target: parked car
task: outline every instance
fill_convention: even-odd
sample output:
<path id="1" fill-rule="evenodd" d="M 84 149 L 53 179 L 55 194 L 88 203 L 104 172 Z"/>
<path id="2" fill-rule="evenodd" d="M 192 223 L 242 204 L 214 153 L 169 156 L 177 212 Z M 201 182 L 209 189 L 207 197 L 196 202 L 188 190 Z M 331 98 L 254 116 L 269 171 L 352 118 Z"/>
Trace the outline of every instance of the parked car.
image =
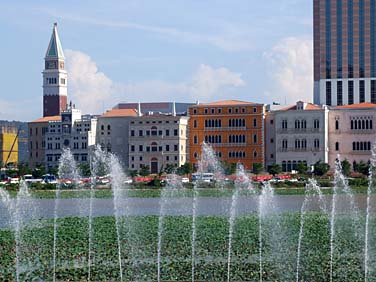
<path id="1" fill-rule="evenodd" d="M 45 174 L 47 175 L 43 175 L 42 180 L 43 183 L 46 184 L 57 184 L 57 180 L 55 176 L 50 174 Z"/>
<path id="2" fill-rule="evenodd" d="M 133 182 L 132 178 L 128 177 L 130 178 L 126 178 L 124 181 L 125 184 L 132 184 Z"/>
<path id="3" fill-rule="evenodd" d="M 189 183 L 189 178 L 183 177 L 182 179 L 181 177 L 181 182 L 184 183 Z"/>

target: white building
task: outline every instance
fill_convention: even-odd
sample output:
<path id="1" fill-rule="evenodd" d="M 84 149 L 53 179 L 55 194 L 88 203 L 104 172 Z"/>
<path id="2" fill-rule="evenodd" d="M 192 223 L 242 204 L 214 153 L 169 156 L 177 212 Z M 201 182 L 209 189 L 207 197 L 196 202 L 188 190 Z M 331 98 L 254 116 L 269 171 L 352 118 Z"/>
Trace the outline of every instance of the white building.
<path id="1" fill-rule="evenodd" d="M 87 115 L 82 115 L 80 110 L 74 108 L 71 105 L 67 110 L 61 113 L 61 120 L 53 121 L 49 121 L 47 131 L 44 136 L 45 148 L 45 166 L 48 168 L 57 167 L 63 149 L 68 148 L 70 149 L 75 159 L 79 163 L 87 163 L 89 160 L 89 150 L 90 146 L 95 145 L 96 135 L 97 118 L 95 116 Z"/>
<path id="2" fill-rule="evenodd" d="M 267 167 L 274 163 L 281 165 L 283 171 L 290 171 L 295 169 L 299 163 L 304 163 L 309 166 L 314 164 L 319 161 L 328 162 L 328 108 L 322 107 L 312 104 L 299 101 L 295 105 L 275 111 L 268 112 L 265 122 L 266 134 L 266 165 Z"/>
<path id="3" fill-rule="evenodd" d="M 170 114 L 159 114 L 149 113 L 148 115 L 140 116 L 131 119 L 129 127 L 129 169 L 138 170 L 145 166 L 150 168 L 151 173 L 158 173 L 169 165 L 179 167 L 187 162 L 188 140 L 187 136 L 188 124 L 188 116 L 176 116 L 174 113 Z"/>
<path id="4" fill-rule="evenodd" d="M 363 103 L 357 104 L 343 106 L 331 107 L 329 114 L 329 165 L 333 168 L 336 159 L 339 153 L 342 161 L 346 159 L 353 165 L 354 161 L 357 162 L 363 161 L 368 162 L 371 156 L 371 146 L 376 140 L 376 130 L 375 126 L 376 110 L 376 104 L 370 103 Z"/>

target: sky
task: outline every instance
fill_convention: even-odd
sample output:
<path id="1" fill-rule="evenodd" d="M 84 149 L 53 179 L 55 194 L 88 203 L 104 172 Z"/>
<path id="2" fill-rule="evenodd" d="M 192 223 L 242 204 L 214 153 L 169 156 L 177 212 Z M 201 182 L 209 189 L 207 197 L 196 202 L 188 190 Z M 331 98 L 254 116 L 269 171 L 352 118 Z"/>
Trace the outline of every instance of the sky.
<path id="1" fill-rule="evenodd" d="M 121 102 L 171 101 L 182 102 L 206 102 L 232 99 L 262 103 L 278 102 L 282 104 L 292 104 L 299 100 L 312 101 L 313 84 L 312 1 L 304 0 L 269 0 L 265 1 L 247 0 L 94 0 L 34 1 L 20 0 L 0 3 L 0 120 L 13 120 L 30 121 L 42 116 L 42 73 L 44 65 L 44 58 L 50 39 L 54 22 L 58 22 L 58 30 L 65 55 L 68 74 L 68 97 L 83 113 L 100 114 Z"/>

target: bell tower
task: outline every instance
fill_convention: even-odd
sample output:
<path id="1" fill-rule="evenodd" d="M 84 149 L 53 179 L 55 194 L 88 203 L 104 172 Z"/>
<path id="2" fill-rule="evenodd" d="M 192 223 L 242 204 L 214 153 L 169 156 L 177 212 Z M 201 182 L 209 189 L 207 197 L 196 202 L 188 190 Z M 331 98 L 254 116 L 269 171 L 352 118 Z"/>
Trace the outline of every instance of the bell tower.
<path id="1" fill-rule="evenodd" d="M 63 51 L 57 30 L 57 23 L 54 23 L 52 35 L 49 44 L 46 54 L 45 59 L 45 67 L 43 73 L 43 117 L 60 115 L 61 112 L 66 109 L 67 103 L 67 72 L 65 69 L 65 59 Z"/>

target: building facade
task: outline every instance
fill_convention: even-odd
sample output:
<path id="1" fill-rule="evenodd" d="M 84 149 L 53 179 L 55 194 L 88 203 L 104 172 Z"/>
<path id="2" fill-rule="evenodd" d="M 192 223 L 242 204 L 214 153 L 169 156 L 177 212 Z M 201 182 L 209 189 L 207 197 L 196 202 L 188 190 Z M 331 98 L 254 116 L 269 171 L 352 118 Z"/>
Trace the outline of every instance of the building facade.
<path id="1" fill-rule="evenodd" d="M 0 149 L 1 167 L 6 167 L 10 166 L 12 167 L 16 167 L 18 162 L 18 130 L 14 127 L 6 127 L 2 126 L 4 127 L 0 127 Z"/>
<path id="2" fill-rule="evenodd" d="M 30 168 L 33 169 L 39 166 L 45 166 L 45 147 L 46 149 L 45 135 L 48 130 L 49 124 L 51 122 L 57 122 L 61 121 L 61 115 L 57 116 L 47 116 L 33 121 L 28 123 L 28 153 L 29 151 L 28 163 Z"/>
<path id="3" fill-rule="evenodd" d="M 138 115 L 137 109 L 114 109 L 109 111 L 98 117 L 96 143 L 100 145 L 103 150 L 114 153 L 119 159 L 125 167 L 129 167 L 129 139 L 129 128 L 130 120 Z"/>
<path id="4" fill-rule="evenodd" d="M 69 148 L 75 160 L 79 164 L 84 163 L 88 163 L 89 159 L 89 151 L 91 146 L 95 145 L 96 137 L 97 119 L 95 116 L 87 115 L 82 115 L 81 111 L 72 107 L 68 107 L 68 109 L 61 114 L 61 119 L 57 121 L 50 121 L 44 136 L 45 162 L 44 164 L 46 168 L 50 168 L 57 167 L 63 150 Z"/>
<path id="5" fill-rule="evenodd" d="M 158 114 L 150 113 L 150 114 L 139 116 L 131 119 L 129 127 L 129 169 L 134 170 L 138 170 L 145 166 L 149 167 L 151 173 L 158 173 L 169 165 L 179 167 L 188 161 L 187 151 L 188 141 L 187 135 L 188 125 L 188 116 L 178 116 L 174 114 Z"/>
<path id="6" fill-rule="evenodd" d="M 255 103 L 232 100 L 223 101 L 194 105 L 189 108 L 189 155 L 191 163 L 196 164 L 201 153 L 201 144 L 204 142 L 211 144 L 220 160 L 230 163 L 242 163 L 246 169 L 251 170 L 255 164 L 260 164 L 264 165 L 265 158 L 264 133 L 264 129 L 265 105 Z"/>
<path id="7" fill-rule="evenodd" d="M 193 103 L 189 103 L 169 102 L 140 102 L 138 103 L 120 103 L 114 106 L 113 109 L 128 109 L 132 110 L 133 109 L 141 109 L 141 114 L 148 114 L 149 112 L 166 114 L 170 114 L 174 112 L 177 114 L 182 115 L 186 115 L 188 110 L 189 106 L 193 105 Z"/>
<path id="8" fill-rule="evenodd" d="M 65 69 L 65 59 L 62 46 L 58 35 L 57 28 L 57 24 L 55 23 L 53 28 L 53 32 L 50 41 L 46 54 L 45 59 L 45 68 L 43 72 L 43 117 L 60 115 L 61 112 L 66 109 L 67 105 L 67 73 Z"/>
<path id="9" fill-rule="evenodd" d="M 371 148 L 376 139 L 376 130 L 375 126 L 376 116 L 376 104 L 368 103 L 362 103 L 360 104 L 332 107 L 329 113 L 329 165 L 333 168 L 337 156 L 340 155 L 342 161 L 346 159 L 352 164 L 355 162 L 359 163 L 360 161 L 367 162 L 371 159 Z"/>
<path id="10" fill-rule="evenodd" d="M 335 0 L 314 0 L 314 104 L 325 104 L 329 106 L 346 105 L 368 102 L 376 103 L 376 2 L 373 0 L 345 0 L 341 1 Z"/>
<path id="11" fill-rule="evenodd" d="M 305 163 L 308 167 L 319 161 L 328 162 L 328 115 L 329 111 L 327 107 L 322 107 L 300 101 L 295 105 L 275 111 L 267 113 L 266 124 L 266 162 L 268 167 L 274 163 L 279 164 L 284 172 L 289 172 L 297 169 L 298 163 Z"/>

